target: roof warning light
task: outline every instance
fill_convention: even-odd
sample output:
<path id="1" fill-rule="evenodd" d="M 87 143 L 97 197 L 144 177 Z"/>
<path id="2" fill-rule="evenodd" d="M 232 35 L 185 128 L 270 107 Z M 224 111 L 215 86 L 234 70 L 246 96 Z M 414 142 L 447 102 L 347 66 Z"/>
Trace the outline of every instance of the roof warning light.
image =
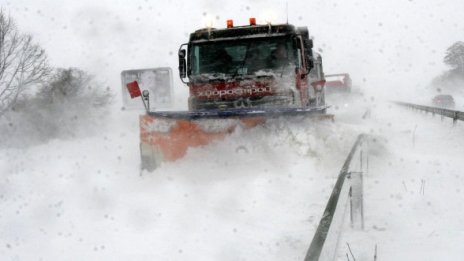
<path id="1" fill-rule="evenodd" d="M 249 22 L 250 26 L 255 26 L 256 24 L 256 18 L 249 18 Z"/>

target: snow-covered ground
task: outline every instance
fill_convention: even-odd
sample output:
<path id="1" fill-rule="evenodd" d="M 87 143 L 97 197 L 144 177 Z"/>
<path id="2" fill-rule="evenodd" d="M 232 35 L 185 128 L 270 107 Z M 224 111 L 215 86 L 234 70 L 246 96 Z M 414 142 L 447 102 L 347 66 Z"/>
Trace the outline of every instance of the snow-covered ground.
<path id="1" fill-rule="evenodd" d="M 194 260 L 302 260 L 309 245 L 341 166 L 357 134 L 363 132 L 371 134 L 376 140 L 371 146 L 369 173 L 365 177 L 365 231 L 353 231 L 347 226 L 340 242 L 340 260 L 345 260 L 346 242 L 350 244 L 358 260 L 372 260 L 374 245 L 378 244 L 378 256 L 384 260 L 459 260 L 459 242 L 464 239 L 463 230 L 461 192 L 464 149 L 462 137 L 464 130 L 461 122 L 453 128 L 450 122 L 398 108 L 388 103 L 378 102 L 372 107 L 371 118 L 361 119 L 369 103 L 361 98 L 335 105 L 336 122 L 316 122 L 301 119 L 271 120 L 265 125 L 249 130 L 238 130 L 225 140 L 205 147 L 190 150 L 184 159 L 164 165 L 152 173 L 139 173 L 137 113 L 125 111 L 113 114 L 110 126 L 98 135 L 74 140 L 57 140 L 27 149 L 9 149 L 0 151 L 0 255 L 8 260 L 180 260 L 187 258 Z"/>
<path id="2" fill-rule="evenodd" d="M 357 260 L 373 260 L 375 245 L 378 249 L 378 260 L 462 260 L 464 253 L 461 243 L 464 239 L 463 202 L 462 187 L 464 183 L 464 125 L 460 121 L 454 128 L 449 118 L 440 121 L 440 117 L 407 110 L 390 105 L 379 105 L 372 115 L 371 128 L 379 143 L 383 144 L 381 151 L 374 147 L 370 157 L 370 169 L 364 180 L 365 196 L 365 231 L 351 231 L 349 225 L 340 242 L 340 253 L 339 260 L 346 260 L 346 255 L 349 251 L 346 243 L 349 244 Z"/>
<path id="3" fill-rule="evenodd" d="M 262 259 L 281 260 L 285 259 L 302 260 L 331 189 L 344 155 L 356 134 L 354 130 L 344 130 L 336 123 L 297 119 L 270 121 L 264 126 L 249 130 L 238 130 L 227 139 L 204 148 L 192 149 L 182 161 L 166 164 L 152 173 L 139 173 L 138 131 L 135 112 L 123 112 L 122 119 L 113 121 L 113 126 L 97 136 L 68 141 L 57 140 L 25 150 L 12 149 L 1 151 L 1 167 L 0 192 L 2 213 L 0 217 L 1 231 L 0 241 L 5 247 L 0 249 L 1 256 L 23 260 L 42 258 L 46 260 L 128 260 L 181 260 L 188 257 L 194 260 L 258 260 Z"/>

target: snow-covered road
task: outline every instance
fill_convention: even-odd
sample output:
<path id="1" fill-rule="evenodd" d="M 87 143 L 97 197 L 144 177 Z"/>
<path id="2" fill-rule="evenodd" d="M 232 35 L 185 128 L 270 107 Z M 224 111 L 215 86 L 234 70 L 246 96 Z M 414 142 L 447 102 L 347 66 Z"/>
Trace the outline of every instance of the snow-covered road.
<path id="1" fill-rule="evenodd" d="M 0 150 L 0 255 L 8 260 L 185 260 L 303 260 L 341 166 L 357 134 L 365 131 L 374 137 L 370 155 L 370 171 L 365 178 L 365 231 L 352 231 L 348 226 L 340 242 L 340 260 L 345 260 L 346 242 L 350 244 L 358 260 L 373 260 L 374 244 L 378 244 L 378 255 L 384 260 L 445 260 L 459 260 L 459 241 L 464 240 L 461 193 L 464 147 L 462 123 L 453 128 L 450 122 L 408 111 L 380 102 L 373 106 L 370 118 L 362 119 L 367 101 L 360 99 L 335 105 L 336 122 L 313 122 L 301 119 L 269 121 L 266 125 L 249 130 L 238 130 L 225 140 L 203 148 L 192 149 L 185 158 L 177 162 L 165 164 L 153 173 L 139 173 L 137 113 L 125 111 L 114 115 L 110 127 L 95 136 L 68 140 L 57 140 L 24 150 L 16 149 Z M 425 186 L 424 193 L 419 192 L 422 182 Z"/>

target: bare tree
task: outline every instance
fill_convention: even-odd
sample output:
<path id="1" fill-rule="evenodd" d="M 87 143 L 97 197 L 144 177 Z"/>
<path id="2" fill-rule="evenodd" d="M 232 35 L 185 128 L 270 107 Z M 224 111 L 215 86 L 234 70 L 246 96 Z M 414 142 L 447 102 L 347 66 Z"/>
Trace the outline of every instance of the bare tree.
<path id="1" fill-rule="evenodd" d="M 460 41 L 459 41 L 451 45 L 447 50 L 446 55 L 444 59 L 444 62 L 452 67 L 455 72 L 460 74 L 464 77 L 464 42 Z"/>
<path id="2" fill-rule="evenodd" d="M 55 72 L 51 76 L 49 82 L 43 85 L 38 92 L 38 96 L 41 97 L 46 104 L 58 103 L 79 104 L 89 107 L 102 107 L 111 102 L 112 94 L 108 88 L 103 88 L 102 84 L 96 81 L 93 76 L 77 68 L 66 68 L 68 69 L 59 68 L 53 71 Z"/>
<path id="3" fill-rule="evenodd" d="M 50 70 L 47 63 L 47 58 L 43 49 L 32 41 L 32 36 L 20 33 L 11 17 L 6 15 L 4 11 L 0 9 L 0 116 L 14 104 L 20 94 L 29 87 L 34 84 L 39 83 L 49 74 Z"/>

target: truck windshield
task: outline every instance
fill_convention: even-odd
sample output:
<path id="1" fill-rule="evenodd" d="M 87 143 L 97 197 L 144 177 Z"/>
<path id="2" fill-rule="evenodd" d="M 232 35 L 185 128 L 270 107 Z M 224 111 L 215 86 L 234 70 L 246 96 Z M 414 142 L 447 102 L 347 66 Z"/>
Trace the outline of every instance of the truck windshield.
<path id="1" fill-rule="evenodd" d="M 292 41 L 288 38 L 268 38 L 264 39 L 252 39 L 228 41 L 212 42 L 197 44 L 192 45 L 190 52 L 191 75 L 210 75 L 219 74 L 242 75 L 253 75 L 260 72 L 283 72 L 286 68 L 297 65 L 297 53 L 293 46 Z"/>

